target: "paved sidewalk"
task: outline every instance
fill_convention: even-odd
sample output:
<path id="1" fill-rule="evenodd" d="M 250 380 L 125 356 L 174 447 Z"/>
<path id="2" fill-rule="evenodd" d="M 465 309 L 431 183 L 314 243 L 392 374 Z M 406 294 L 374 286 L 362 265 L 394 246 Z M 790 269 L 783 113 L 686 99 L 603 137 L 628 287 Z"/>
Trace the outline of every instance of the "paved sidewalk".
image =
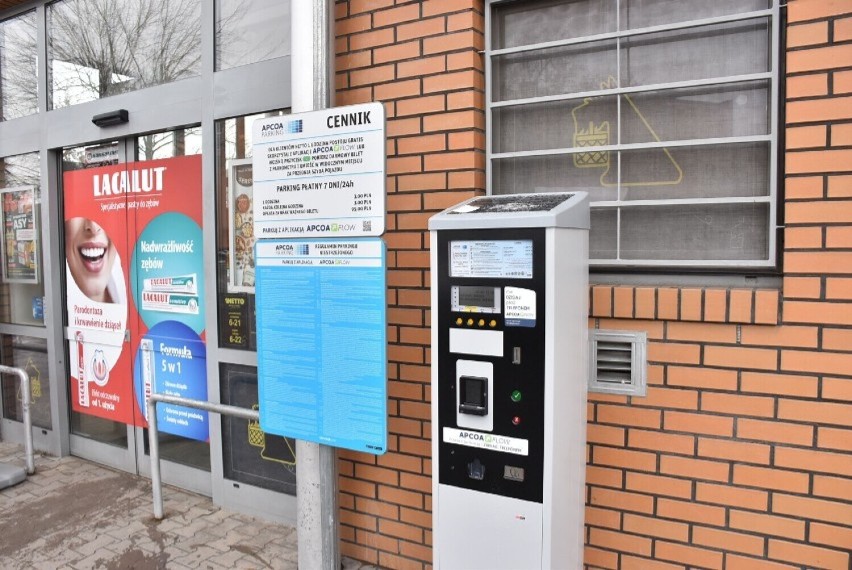
<path id="1" fill-rule="evenodd" d="M 108 570 L 146 569 L 297 569 L 297 541 L 295 528 L 226 511 L 212 504 L 209 498 L 165 486 L 163 492 L 166 518 L 159 522 L 153 518 L 150 480 L 113 470 L 75 457 L 57 459 L 36 454 L 36 474 L 22 483 L 0 491 L 0 569 L 79 569 L 100 568 Z M 24 466 L 22 447 L 0 441 L 0 461 Z M 348 570 L 369 568 L 346 559 L 343 566 Z"/>

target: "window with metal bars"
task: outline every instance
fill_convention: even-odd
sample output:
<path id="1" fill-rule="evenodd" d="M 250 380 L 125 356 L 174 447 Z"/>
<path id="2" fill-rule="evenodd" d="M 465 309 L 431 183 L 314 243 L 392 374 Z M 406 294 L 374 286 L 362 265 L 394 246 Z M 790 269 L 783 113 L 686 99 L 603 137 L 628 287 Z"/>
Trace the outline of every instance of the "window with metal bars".
<path id="1" fill-rule="evenodd" d="M 488 156 L 488 186 L 492 194 L 583 190 L 589 192 L 591 204 L 590 264 L 603 267 L 769 268 L 776 264 L 776 156 L 778 73 L 777 4 L 770 0 L 491 0 L 487 4 L 486 49 Z"/>

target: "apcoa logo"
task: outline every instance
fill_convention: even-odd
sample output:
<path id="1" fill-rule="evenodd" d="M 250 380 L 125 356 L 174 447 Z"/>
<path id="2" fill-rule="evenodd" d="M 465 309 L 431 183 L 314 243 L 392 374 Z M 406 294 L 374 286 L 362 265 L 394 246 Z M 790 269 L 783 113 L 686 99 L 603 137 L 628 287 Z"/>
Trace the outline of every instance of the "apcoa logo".
<path id="1" fill-rule="evenodd" d="M 480 433 L 474 432 L 460 431 L 458 436 L 462 439 L 474 440 L 481 441 L 485 441 L 485 437 Z"/>
<path id="2" fill-rule="evenodd" d="M 286 134 L 290 134 L 301 133 L 303 130 L 303 119 L 295 119 L 297 120 L 284 121 L 280 121 L 264 124 L 261 128 L 261 137 L 265 137 L 278 136 Z"/>
<path id="3" fill-rule="evenodd" d="M 351 224 L 331 223 L 333 224 L 313 224 L 307 225 L 306 230 L 308 232 L 348 232 L 355 231 L 357 225 Z"/>
<path id="4" fill-rule="evenodd" d="M 285 129 L 288 134 L 302 133 L 303 129 L 303 119 L 298 119 L 296 120 L 287 121 Z"/>
<path id="5" fill-rule="evenodd" d="M 511 438 L 504 437 L 490 434 L 484 434 L 476 432 L 463 431 L 459 431 L 458 437 L 463 440 L 475 441 L 482 442 L 487 445 L 510 445 L 512 442 Z"/>

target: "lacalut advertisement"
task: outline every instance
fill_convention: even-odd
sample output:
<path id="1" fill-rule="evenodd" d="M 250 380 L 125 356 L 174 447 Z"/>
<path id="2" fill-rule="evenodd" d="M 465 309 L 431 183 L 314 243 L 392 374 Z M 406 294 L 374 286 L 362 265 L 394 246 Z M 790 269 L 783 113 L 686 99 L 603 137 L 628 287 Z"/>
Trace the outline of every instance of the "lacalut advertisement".
<path id="1" fill-rule="evenodd" d="M 198 155 L 65 172 L 63 179 L 71 394 L 75 411 L 138 426 L 147 426 L 145 399 L 152 391 L 194 399 L 207 400 L 201 205 L 201 159 Z M 159 405 L 157 413 L 161 430 L 197 440 L 208 440 L 208 414 L 188 407 Z"/>

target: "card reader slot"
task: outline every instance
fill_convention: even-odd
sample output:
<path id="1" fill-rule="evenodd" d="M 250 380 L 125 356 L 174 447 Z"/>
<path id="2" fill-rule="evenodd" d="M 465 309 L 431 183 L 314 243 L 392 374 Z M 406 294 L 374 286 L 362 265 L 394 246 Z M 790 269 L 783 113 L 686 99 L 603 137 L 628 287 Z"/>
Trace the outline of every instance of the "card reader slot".
<path id="1" fill-rule="evenodd" d="M 488 415 L 488 379 L 484 377 L 470 376 L 463 375 L 459 377 L 459 412 L 462 413 L 483 416 Z"/>

